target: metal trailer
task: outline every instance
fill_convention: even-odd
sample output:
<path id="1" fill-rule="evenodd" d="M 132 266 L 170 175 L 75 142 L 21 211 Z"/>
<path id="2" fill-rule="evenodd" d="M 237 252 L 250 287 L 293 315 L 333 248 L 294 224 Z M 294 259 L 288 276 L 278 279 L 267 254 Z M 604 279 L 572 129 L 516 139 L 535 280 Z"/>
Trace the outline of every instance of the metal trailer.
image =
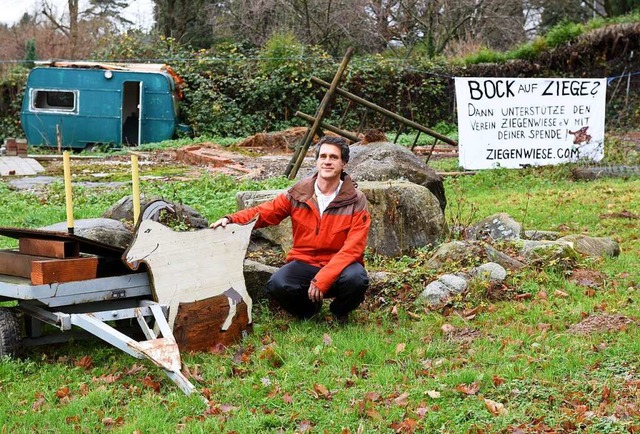
<path id="1" fill-rule="evenodd" d="M 138 359 L 148 359 L 163 370 L 166 374 L 185 394 L 189 395 L 196 390 L 189 380 L 182 374 L 179 348 L 167 321 L 167 307 L 153 301 L 148 274 L 143 272 L 68 282 L 32 285 L 30 279 L 0 274 L 0 302 L 12 301 L 17 302 L 15 306 L 0 308 L 0 356 L 18 354 L 21 347 L 69 341 L 73 337 L 93 335 Z M 55 239 L 79 239 L 86 244 L 87 240 L 70 235 L 32 230 L 19 230 L 0 228 L 0 235 L 34 234 Z M 137 340 L 119 330 L 118 323 L 137 324 L 145 340 Z M 44 324 L 53 325 L 55 334 L 43 329 Z M 19 312 L 24 315 L 24 328 L 19 324 Z"/>

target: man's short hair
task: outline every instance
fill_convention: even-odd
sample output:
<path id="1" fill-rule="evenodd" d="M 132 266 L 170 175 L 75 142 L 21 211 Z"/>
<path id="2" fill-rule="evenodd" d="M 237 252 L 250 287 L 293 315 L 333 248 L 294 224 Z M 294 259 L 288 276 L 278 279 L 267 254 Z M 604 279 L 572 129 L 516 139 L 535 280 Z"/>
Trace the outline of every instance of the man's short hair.
<path id="1" fill-rule="evenodd" d="M 348 163 L 349 159 L 349 146 L 347 142 L 344 138 L 336 136 L 322 136 L 316 145 L 316 150 L 315 155 L 316 161 L 319 157 L 319 152 L 322 144 L 330 144 L 339 147 L 341 152 L 341 158 L 344 163 Z"/>

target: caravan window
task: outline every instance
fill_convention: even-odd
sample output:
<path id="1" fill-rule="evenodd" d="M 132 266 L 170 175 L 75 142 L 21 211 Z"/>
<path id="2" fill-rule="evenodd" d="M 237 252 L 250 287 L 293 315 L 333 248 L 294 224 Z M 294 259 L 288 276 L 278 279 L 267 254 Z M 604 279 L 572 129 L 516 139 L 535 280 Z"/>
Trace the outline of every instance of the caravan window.
<path id="1" fill-rule="evenodd" d="M 77 102 L 77 93 L 74 91 L 50 90 L 34 90 L 32 96 L 32 107 L 35 109 L 57 111 L 76 111 Z"/>

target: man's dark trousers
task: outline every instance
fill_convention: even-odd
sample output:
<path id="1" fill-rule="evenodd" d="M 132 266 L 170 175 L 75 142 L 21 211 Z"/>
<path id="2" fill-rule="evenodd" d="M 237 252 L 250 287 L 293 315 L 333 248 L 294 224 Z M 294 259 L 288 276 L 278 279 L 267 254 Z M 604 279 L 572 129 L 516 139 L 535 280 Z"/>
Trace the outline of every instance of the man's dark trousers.
<path id="1" fill-rule="evenodd" d="M 285 265 L 272 275 L 266 286 L 266 291 L 269 296 L 280 304 L 283 309 L 296 316 L 303 318 L 308 318 L 318 313 L 322 306 L 322 302 L 313 302 L 309 299 L 308 292 L 311 281 L 321 268 L 307 264 L 303 262 L 294 260 Z M 327 293 L 324 294 L 324 298 L 333 298 L 329 308 L 336 317 L 344 316 L 356 308 L 363 301 L 365 293 L 369 285 L 369 279 L 366 271 L 362 265 L 356 262 L 351 264 L 344 269 Z"/>

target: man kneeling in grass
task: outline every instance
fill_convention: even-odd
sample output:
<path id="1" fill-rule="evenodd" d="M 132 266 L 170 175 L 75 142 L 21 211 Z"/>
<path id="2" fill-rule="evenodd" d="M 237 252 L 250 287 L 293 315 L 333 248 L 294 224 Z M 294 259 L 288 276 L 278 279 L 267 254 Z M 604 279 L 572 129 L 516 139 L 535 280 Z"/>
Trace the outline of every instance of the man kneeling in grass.
<path id="1" fill-rule="evenodd" d="M 337 322 L 346 322 L 349 313 L 359 306 L 369 285 L 369 280 L 363 258 L 370 226 L 370 216 L 367 210 L 367 199 L 344 171 L 349 159 L 349 146 L 343 138 L 323 136 L 316 146 L 316 165 L 317 173 L 296 183 L 285 193 L 268 202 L 226 216 L 211 224 L 212 228 L 224 227 L 229 223 L 245 224 L 258 215 L 255 228 L 277 225 L 287 217 L 291 217 L 293 233 L 293 246 L 286 259 L 286 264 L 275 273 L 267 283 L 266 293 L 288 312 L 300 318 L 309 318 L 319 313 L 324 298 L 333 298 L 329 308 Z"/>

